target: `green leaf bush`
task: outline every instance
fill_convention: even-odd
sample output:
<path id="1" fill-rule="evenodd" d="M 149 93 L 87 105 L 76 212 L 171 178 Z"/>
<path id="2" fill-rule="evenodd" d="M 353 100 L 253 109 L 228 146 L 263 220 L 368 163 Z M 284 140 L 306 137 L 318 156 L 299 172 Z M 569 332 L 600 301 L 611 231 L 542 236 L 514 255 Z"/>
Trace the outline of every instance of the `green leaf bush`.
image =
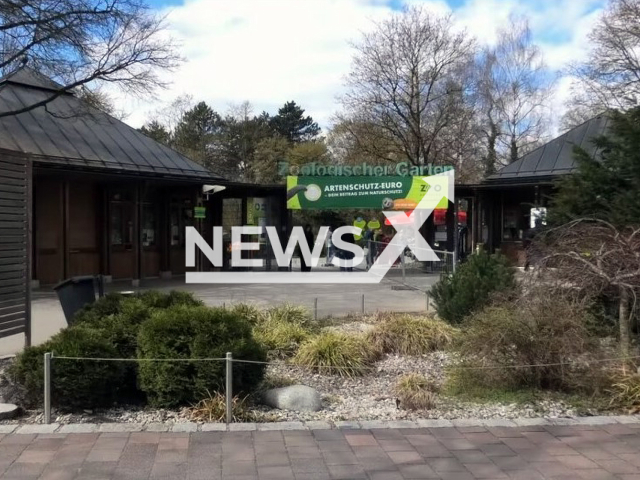
<path id="1" fill-rule="evenodd" d="M 29 401 L 29 406 L 41 405 L 43 399 L 44 381 L 44 352 L 53 352 L 52 369 L 52 405 L 64 408 L 81 409 L 110 406 L 117 398 L 124 381 L 125 371 L 123 363 L 111 361 L 100 361 L 55 359 L 56 356 L 99 358 L 115 358 L 119 356 L 118 351 L 102 331 L 82 326 L 74 326 L 63 330 L 41 345 L 27 348 L 17 356 L 12 372 L 17 381 L 25 388 Z"/>
<path id="2" fill-rule="evenodd" d="M 154 310 L 150 318 L 142 323 L 138 336 L 139 386 L 146 393 L 149 403 L 154 406 L 169 407 L 194 403 L 202 399 L 207 393 L 223 390 L 225 382 L 225 361 L 191 361 L 173 362 L 153 361 L 153 359 L 174 358 L 188 360 L 208 358 L 224 358 L 227 352 L 232 352 L 235 360 L 266 361 L 265 351 L 252 335 L 251 325 L 243 318 L 226 309 L 195 306 L 178 305 L 162 310 Z M 233 366 L 233 393 L 248 392 L 259 385 L 264 373 L 264 364 L 235 362 Z"/>
<path id="3" fill-rule="evenodd" d="M 431 294 L 436 304 L 436 310 L 439 317 L 452 324 L 460 324 L 466 316 L 488 304 L 493 293 L 511 290 L 515 286 L 514 273 L 506 257 L 498 254 L 490 255 L 482 251 L 477 254 L 471 255 L 467 261 L 459 266 L 455 273 L 442 279 L 432 287 Z"/>

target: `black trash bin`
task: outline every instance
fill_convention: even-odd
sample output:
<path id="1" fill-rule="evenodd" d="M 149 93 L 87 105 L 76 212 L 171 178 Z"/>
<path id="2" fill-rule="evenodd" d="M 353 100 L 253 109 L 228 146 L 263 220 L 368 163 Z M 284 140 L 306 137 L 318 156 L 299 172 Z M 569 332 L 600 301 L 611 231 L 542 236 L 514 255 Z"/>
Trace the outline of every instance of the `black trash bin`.
<path id="1" fill-rule="evenodd" d="M 95 285 L 96 278 L 93 276 L 77 276 L 63 281 L 53 287 L 57 294 L 61 305 L 68 325 L 72 324 L 73 318 L 77 311 L 86 305 L 95 302 L 96 298 Z"/>

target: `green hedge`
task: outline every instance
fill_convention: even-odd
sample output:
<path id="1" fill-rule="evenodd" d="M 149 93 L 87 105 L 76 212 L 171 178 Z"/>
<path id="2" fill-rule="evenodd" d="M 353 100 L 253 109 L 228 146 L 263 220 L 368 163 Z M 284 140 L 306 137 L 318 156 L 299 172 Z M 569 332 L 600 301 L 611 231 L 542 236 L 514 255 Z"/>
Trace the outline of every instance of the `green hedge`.
<path id="1" fill-rule="evenodd" d="M 224 358 L 227 352 L 232 352 L 235 359 L 266 361 L 265 350 L 253 339 L 249 322 L 226 309 L 179 305 L 163 310 L 156 310 L 141 326 L 138 339 L 139 377 L 140 388 L 145 392 L 150 403 L 155 406 L 170 407 L 198 402 L 208 392 L 223 390 L 225 380 L 225 361 L 166 362 L 143 360 L 148 359 L 177 358 L 183 359 Z M 262 379 L 265 365 L 246 363 L 233 363 L 233 382 L 234 394 L 254 389 Z"/>
<path id="2" fill-rule="evenodd" d="M 44 352 L 53 352 L 52 369 L 52 404 L 61 407 L 84 409 L 111 405 L 117 398 L 124 381 L 125 371 L 123 363 L 108 361 L 89 361 L 57 359 L 54 356 L 101 358 L 117 358 L 119 353 L 102 331 L 82 326 L 74 326 L 63 330 L 42 345 L 27 348 L 18 356 L 12 368 L 12 372 L 17 380 L 25 387 L 31 406 L 41 405 L 43 399 L 44 379 Z"/>
<path id="3" fill-rule="evenodd" d="M 434 299 L 439 317 L 453 324 L 458 324 L 468 315 L 474 311 L 483 307 L 488 303 L 492 294 L 499 291 L 510 290 L 515 284 L 513 270 L 506 257 L 498 254 L 490 255 L 482 251 L 477 254 L 471 255 L 466 262 L 460 265 L 454 274 L 446 277 L 433 286 L 430 292 Z"/>

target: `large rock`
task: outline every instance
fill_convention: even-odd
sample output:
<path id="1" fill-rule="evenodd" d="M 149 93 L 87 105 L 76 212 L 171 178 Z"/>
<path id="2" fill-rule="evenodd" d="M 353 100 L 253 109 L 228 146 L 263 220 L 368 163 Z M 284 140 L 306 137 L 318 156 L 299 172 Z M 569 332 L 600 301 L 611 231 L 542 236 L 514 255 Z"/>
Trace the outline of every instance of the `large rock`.
<path id="1" fill-rule="evenodd" d="M 4 420 L 12 418 L 18 415 L 19 411 L 19 407 L 14 404 L 4 403 L 0 403 L 0 420 Z"/>
<path id="2" fill-rule="evenodd" d="M 322 409 L 321 395 L 315 389 L 308 386 L 300 385 L 295 385 L 291 386 L 271 389 L 266 391 L 263 396 L 263 402 L 267 405 L 275 408 L 298 411 L 317 411 Z"/>

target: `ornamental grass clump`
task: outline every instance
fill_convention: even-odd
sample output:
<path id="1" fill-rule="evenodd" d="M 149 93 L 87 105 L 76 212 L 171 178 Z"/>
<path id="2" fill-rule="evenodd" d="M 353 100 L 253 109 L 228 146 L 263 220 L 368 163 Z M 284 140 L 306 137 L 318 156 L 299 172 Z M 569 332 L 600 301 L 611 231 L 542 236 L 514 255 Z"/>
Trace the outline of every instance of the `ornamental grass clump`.
<path id="1" fill-rule="evenodd" d="M 408 410 L 429 410 L 435 408 L 436 404 L 436 394 L 438 389 L 436 384 L 430 381 L 422 375 L 415 373 L 411 373 L 401 376 L 395 387 L 395 391 L 399 402 L 399 407 Z"/>
<path id="2" fill-rule="evenodd" d="M 293 355 L 301 344 L 311 336 L 311 318 L 307 310 L 303 307 L 287 304 L 266 309 L 257 317 L 253 327 L 254 337 L 270 352 L 271 356 L 282 358 Z"/>
<path id="3" fill-rule="evenodd" d="M 444 349 L 450 346 L 458 333 L 457 329 L 440 320 L 424 316 L 416 316 L 401 314 L 388 317 L 373 328 L 367 335 L 368 342 L 380 353 L 393 353 L 401 355 L 420 355 Z"/>
<path id="4" fill-rule="evenodd" d="M 344 377 L 353 377 L 365 374 L 373 364 L 377 357 L 375 349 L 366 341 L 365 337 L 358 335 L 350 335 L 333 332 L 323 332 L 311 338 L 301 346 L 293 360 L 295 364 L 316 369 L 319 373 L 338 375 Z"/>
<path id="5" fill-rule="evenodd" d="M 217 392 L 213 394 L 207 391 L 208 397 L 201 400 L 193 406 L 188 409 L 188 414 L 191 421 L 212 423 L 223 422 L 226 420 L 226 396 L 222 393 Z M 247 399 L 236 396 L 232 400 L 232 422 L 253 422 L 256 420 L 255 415 L 249 410 Z"/>

